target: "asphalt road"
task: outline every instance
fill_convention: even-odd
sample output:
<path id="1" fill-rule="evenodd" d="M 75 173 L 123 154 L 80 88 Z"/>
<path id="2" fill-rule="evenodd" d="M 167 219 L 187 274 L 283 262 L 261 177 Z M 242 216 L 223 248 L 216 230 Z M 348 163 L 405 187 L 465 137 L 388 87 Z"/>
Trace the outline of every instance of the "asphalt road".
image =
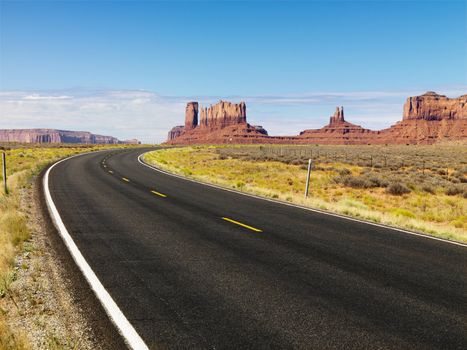
<path id="1" fill-rule="evenodd" d="M 346 349 L 467 349 L 467 248 L 406 233 L 249 197 L 195 183 L 157 172 L 140 164 L 136 158 L 144 149 L 102 152 L 80 156 L 58 164 L 50 173 L 50 191 L 65 225 L 91 267 L 143 339 L 152 348 L 196 348 L 269 349 L 273 348 Z"/>

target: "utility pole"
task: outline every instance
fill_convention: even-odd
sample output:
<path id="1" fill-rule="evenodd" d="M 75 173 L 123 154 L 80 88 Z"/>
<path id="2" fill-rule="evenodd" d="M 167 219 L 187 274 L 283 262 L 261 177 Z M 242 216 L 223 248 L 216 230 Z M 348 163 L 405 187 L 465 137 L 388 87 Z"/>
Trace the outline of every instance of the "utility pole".
<path id="1" fill-rule="evenodd" d="M 305 194 L 305 198 L 309 197 L 308 196 L 309 188 L 310 175 L 311 169 L 311 159 L 310 157 L 308 164 L 308 168 L 306 181 Z"/>
<path id="2" fill-rule="evenodd" d="M 5 152 L 2 152 L 2 173 L 3 177 L 4 189 L 5 194 L 8 194 L 7 182 L 6 165 L 6 156 Z"/>

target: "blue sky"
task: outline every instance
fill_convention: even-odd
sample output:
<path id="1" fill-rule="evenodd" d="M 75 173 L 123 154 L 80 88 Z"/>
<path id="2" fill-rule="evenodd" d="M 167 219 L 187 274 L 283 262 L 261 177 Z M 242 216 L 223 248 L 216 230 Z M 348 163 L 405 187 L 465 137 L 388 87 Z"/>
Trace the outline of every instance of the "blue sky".
<path id="1" fill-rule="evenodd" d="M 407 96 L 431 90 L 453 96 L 467 93 L 467 70 L 466 1 L 460 1 L 225 1 L 216 2 L 104 1 L 0 1 L 0 127 L 51 127 L 87 129 L 124 138 L 136 136 L 146 141 L 162 141 L 169 126 L 182 123 L 185 100 L 196 99 L 210 103 L 220 98 L 247 101 L 249 121 L 261 124 L 273 134 L 294 134 L 305 128 L 320 127 L 338 104 L 345 106 L 348 119 L 371 128 L 387 127 L 401 118 L 402 104 Z M 125 118 L 139 122 L 129 127 Z M 118 122 L 109 124 L 109 118 Z"/>

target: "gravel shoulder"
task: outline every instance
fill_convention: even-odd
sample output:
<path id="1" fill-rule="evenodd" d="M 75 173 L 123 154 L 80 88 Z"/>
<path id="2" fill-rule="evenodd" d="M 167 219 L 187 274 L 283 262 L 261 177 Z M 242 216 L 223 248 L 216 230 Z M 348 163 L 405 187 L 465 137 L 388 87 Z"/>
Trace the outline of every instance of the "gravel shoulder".
<path id="1" fill-rule="evenodd" d="M 27 212 L 29 229 L 31 230 L 31 239 L 24 243 L 22 252 L 16 257 L 15 272 L 15 280 L 11 283 L 8 297 L 0 298 L 0 312 L 18 339 L 14 348 L 51 349 L 126 349 L 124 342 L 109 319 L 68 252 L 49 217 L 42 189 L 42 176 L 45 170 L 35 180 L 32 188 L 23 189 L 21 195 L 21 206 Z"/>

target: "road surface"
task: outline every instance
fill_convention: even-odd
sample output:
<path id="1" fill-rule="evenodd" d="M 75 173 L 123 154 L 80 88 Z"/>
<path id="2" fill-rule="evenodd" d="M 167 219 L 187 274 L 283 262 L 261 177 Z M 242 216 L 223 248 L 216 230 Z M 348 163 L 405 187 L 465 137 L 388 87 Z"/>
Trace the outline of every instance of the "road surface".
<path id="1" fill-rule="evenodd" d="M 330 349 L 467 349 L 467 248 L 386 228 L 310 211 L 225 191 L 157 172 L 139 163 L 137 158 L 145 149 L 106 151 L 79 156 L 57 164 L 50 172 L 49 185 L 53 200 L 65 225 L 85 258 L 107 290 L 139 334 L 150 348 L 256 349 L 287 348 Z"/>

